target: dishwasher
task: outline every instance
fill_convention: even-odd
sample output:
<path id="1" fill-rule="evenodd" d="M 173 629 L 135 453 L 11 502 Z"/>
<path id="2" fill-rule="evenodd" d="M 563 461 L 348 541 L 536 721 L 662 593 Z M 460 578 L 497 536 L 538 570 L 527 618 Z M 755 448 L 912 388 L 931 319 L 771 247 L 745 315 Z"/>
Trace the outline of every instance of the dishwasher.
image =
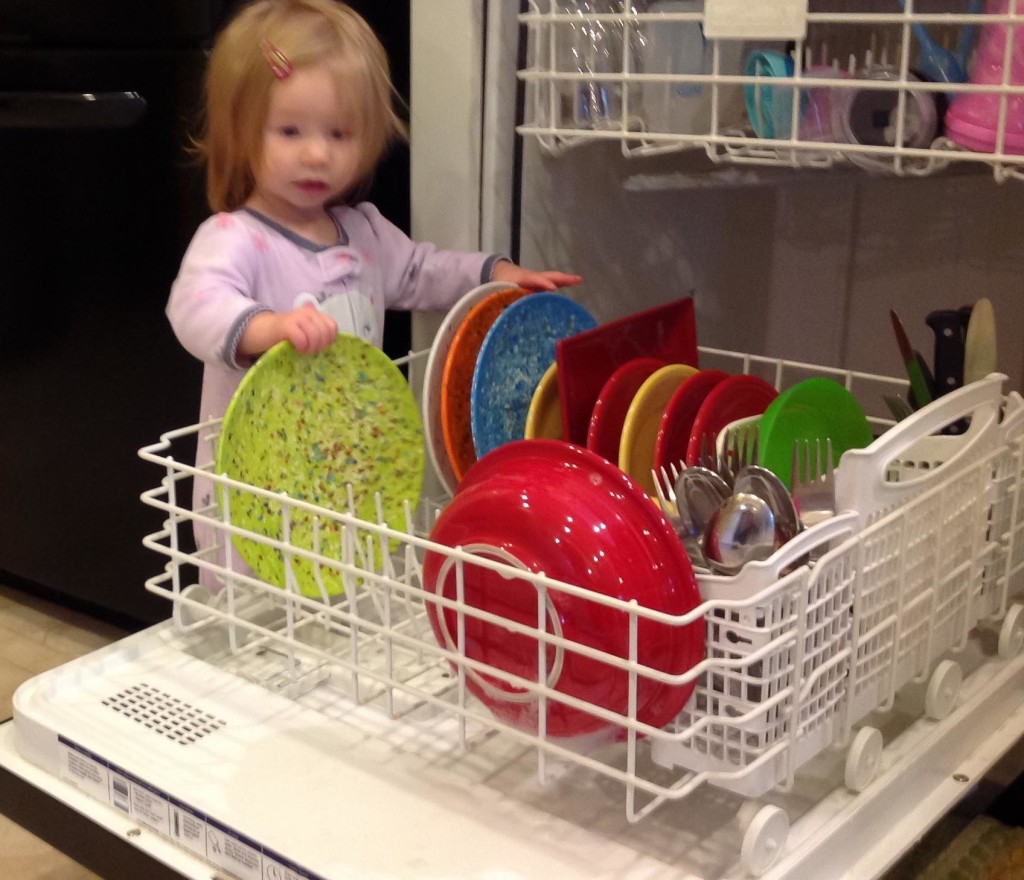
<path id="1" fill-rule="evenodd" d="M 217 422 L 172 431 L 141 453 L 161 478 L 144 500 L 166 514 L 166 527 L 145 541 L 169 562 L 146 586 L 172 603 L 173 619 L 29 681 L 16 693 L 13 735 L 19 756 L 133 828 L 237 877 L 450 876 L 745 877 L 869 876 L 888 864 L 1020 735 L 1024 684 L 1024 559 L 1020 494 L 1024 469 L 1024 401 L 996 374 L 941 398 L 882 435 L 888 441 L 859 462 L 843 461 L 857 506 L 804 532 L 763 564 L 750 564 L 736 577 L 701 576 L 701 605 L 667 626 L 702 624 L 708 634 L 705 658 L 674 678 L 639 664 L 648 609 L 603 599 L 630 621 L 627 657 L 601 656 L 609 673 L 633 679 L 662 675 L 667 686 L 693 686 L 686 708 L 661 730 L 644 724 L 633 699 L 622 714 L 579 702 L 619 735 L 571 738 L 549 736 L 488 712 L 468 689 L 474 677 L 509 682 L 510 671 L 468 659 L 455 642 L 437 641 L 427 619 L 429 605 L 447 601 L 454 614 L 473 620 L 485 611 L 425 588 L 423 559 L 435 553 L 460 580 L 476 566 L 548 593 L 587 594 L 504 559 L 432 543 L 426 534 L 437 509 L 405 507 L 407 522 L 392 527 L 343 511 L 312 509 L 324 528 L 346 536 L 332 558 L 281 541 L 289 568 L 303 560 L 345 586 L 315 598 L 232 572 L 229 563 L 181 549 L 195 513 L 188 508 L 189 448 L 216 440 Z M 704 349 L 701 361 L 790 380 L 786 370 L 837 375 L 826 368 Z M 544 601 L 535 623 L 517 631 L 553 650 L 583 650 L 553 630 Z M 566 700 L 546 674 L 533 681 L 510 678 L 537 699 Z M 864 374 L 838 374 L 865 394 L 906 383 Z M 220 572 L 229 585 L 214 597 L 194 582 L 196 565 Z M 932 432 L 969 415 L 973 429 L 960 437 Z M 213 474 L 232 492 L 275 495 Z M 284 522 L 309 505 L 284 497 Z M 239 529 L 225 514 L 213 520 L 226 537 Z"/>
<path id="2" fill-rule="evenodd" d="M 967 384 L 895 423 L 879 405 L 885 395 L 908 391 L 905 376 L 702 344 L 700 367 L 756 376 L 780 390 L 808 376 L 831 377 L 862 403 L 878 439 L 843 459 L 836 472 L 838 513 L 733 576 L 697 574 L 699 601 L 684 614 L 668 614 L 546 576 L 522 560 L 487 548 L 446 546 L 430 536 L 451 501 L 444 493 L 425 492 L 422 499 L 390 499 L 382 484 L 372 514 L 353 505 L 327 508 L 230 478 L 215 468 L 220 419 L 170 430 L 140 451 L 154 478 L 141 503 L 163 513 L 163 528 L 143 539 L 159 569 L 144 588 L 168 601 L 170 619 L 25 683 L 15 694 L 13 723 L 1 729 L 4 767 L 185 876 L 252 878 L 687 878 L 878 878 L 1024 734 L 1024 400 L 1000 372 Z M 758 78 L 719 71 L 723 52 L 708 17 L 711 71 L 651 75 L 629 69 L 630 38 L 618 42 L 626 60 L 618 70 L 555 75 L 529 60 L 522 71 L 528 108 L 519 130 L 556 152 L 592 138 L 632 142 L 630 125 L 594 124 L 593 111 L 611 106 L 589 83 L 701 82 L 712 91 Z M 526 6 L 517 16 L 535 52 L 561 26 L 606 22 L 626 34 L 643 21 L 695 22 L 730 5 L 709 0 L 703 9 L 671 12 Z M 652 139 L 684 150 L 695 144 L 726 162 L 786 163 L 808 151 L 798 137 L 781 145 L 747 134 L 717 133 L 717 97 L 702 129 Z M 1020 158 L 998 144 L 990 154 L 961 154 L 948 146 L 853 149 L 894 163 L 963 161 L 1014 178 Z M 534 650 L 530 674 L 479 661 L 466 649 L 468 628 L 481 621 Z M 480 577 L 536 596 L 534 620 L 507 620 L 466 600 L 465 584 Z M 622 650 L 602 652 L 561 630 L 551 607 L 569 601 L 615 625 Z M 594 663 L 625 695 L 614 706 L 563 693 L 557 677 L 572 656 Z M 284 588 L 234 568 L 231 541 L 261 542 L 281 556 Z M 682 631 L 701 633 L 700 659 L 668 672 L 648 663 L 650 634 L 670 640 Z M 860 13 L 814 13 L 780 1 L 777 39 L 790 39 L 793 23 L 861 24 Z M 268 536 L 231 517 L 241 502 L 275 509 L 279 526 Z M 398 360 L 426 408 L 431 402 L 423 381 L 429 346 Z M 640 695 L 652 689 L 682 702 L 669 719 L 652 723 Z M 190 481 L 201 472 L 218 486 L 219 505 L 192 511 Z M 220 534 L 219 552 L 197 554 L 188 540 L 195 520 L 204 519 Z M 587 113 L 528 84 L 587 86 Z M 554 729 L 555 707 L 592 721 L 578 736 Z M 909 37 L 916 3 L 899 12 L 874 14 Z M 200 568 L 222 577 L 226 587 L 215 595 L 197 584 Z M 569 108 L 575 129 L 543 115 L 555 105 Z M 312 543 L 292 539 L 300 523 L 314 523 Z M 907 89 L 904 74 L 882 90 Z"/>

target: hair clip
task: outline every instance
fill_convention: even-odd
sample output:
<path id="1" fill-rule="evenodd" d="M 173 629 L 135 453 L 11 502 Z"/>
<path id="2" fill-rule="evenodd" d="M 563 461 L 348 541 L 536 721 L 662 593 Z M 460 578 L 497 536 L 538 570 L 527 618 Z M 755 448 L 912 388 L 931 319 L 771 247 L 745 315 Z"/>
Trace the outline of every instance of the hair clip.
<path id="1" fill-rule="evenodd" d="M 274 76 L 279 80 L 284 80 L 288 78 L 294 69 L 291 61 L 272 43 L 265 38 L 260 41 L 260 48 Z"/>

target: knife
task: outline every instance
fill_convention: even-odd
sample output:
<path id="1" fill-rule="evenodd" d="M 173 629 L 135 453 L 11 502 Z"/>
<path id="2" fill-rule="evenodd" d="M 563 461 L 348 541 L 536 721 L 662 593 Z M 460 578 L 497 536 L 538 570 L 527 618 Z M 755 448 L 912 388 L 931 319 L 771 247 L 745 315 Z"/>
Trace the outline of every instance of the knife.
<path id="1" fill-rule="evenodd" d="M 989 299 L 983 298 L 975 302 L 968 325 L 965 342 L 964 383 L 973 382 L 983 378 L 996 370 L 996 329 L 993 305 Z"/>
<path id="2" fill-rule="evenodd" d="M 926 315 L 926 323 L 933 331 L 935 336 L 933 364 L 936 396 L 940 396 L 963 385 L 964 349 L 964 331 L 960 312 L 956 310 L 937 310 Z"/>
<path id="3" fill-rule="evenodd" d="M 931 402 L 932 398 L 922 366 L 923 362 L 922 356 L 914 350 L 908 338 L 901 319 L 894 310 L 890 310 L 890 315 L 900 354 L 907 372 L 916 407 L 920 408 Z"/>

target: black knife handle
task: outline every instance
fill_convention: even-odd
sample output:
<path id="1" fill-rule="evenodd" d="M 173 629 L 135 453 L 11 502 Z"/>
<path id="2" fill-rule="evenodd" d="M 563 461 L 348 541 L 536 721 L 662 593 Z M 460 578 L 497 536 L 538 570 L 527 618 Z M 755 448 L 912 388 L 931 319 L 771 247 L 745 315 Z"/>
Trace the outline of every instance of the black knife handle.
<path id="1" fill-rule="evenodd" d="M 940 310 L 929 313 L 926 318 L 926 323 L 932 328 L 935 337 L 934 352 L 934 361 L 935 395 L 940 396 L 962 386 L 963 382 L 964 350 L 963 326 L 960 314 L 955 310 Z"/>

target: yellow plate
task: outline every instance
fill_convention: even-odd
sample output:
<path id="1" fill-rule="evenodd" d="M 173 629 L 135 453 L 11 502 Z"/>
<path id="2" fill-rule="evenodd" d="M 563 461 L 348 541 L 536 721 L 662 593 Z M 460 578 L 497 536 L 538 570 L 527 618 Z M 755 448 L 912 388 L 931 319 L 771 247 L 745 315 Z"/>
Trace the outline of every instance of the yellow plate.
<path id="1" fill-rule="evenodd" d="M 625 417 L 620 445 L 618 465 L 651 495 L 656 495 L 651 471 L 654 463 L 655 444 L 663 413 L 673 394 L 683 381 L 698 372 L 697 368 L 682 364 L 669 364 L 653 373 L 640 387 L 634 396 Z"/>
<path id="2" fill-rule="evenodd" d="M 524 434 L 525 439 L 563 439 L 563 428 L 557 376 L 557 363 L 552 363 L 545 372 L 535 389 L 528 409 Z"/>

